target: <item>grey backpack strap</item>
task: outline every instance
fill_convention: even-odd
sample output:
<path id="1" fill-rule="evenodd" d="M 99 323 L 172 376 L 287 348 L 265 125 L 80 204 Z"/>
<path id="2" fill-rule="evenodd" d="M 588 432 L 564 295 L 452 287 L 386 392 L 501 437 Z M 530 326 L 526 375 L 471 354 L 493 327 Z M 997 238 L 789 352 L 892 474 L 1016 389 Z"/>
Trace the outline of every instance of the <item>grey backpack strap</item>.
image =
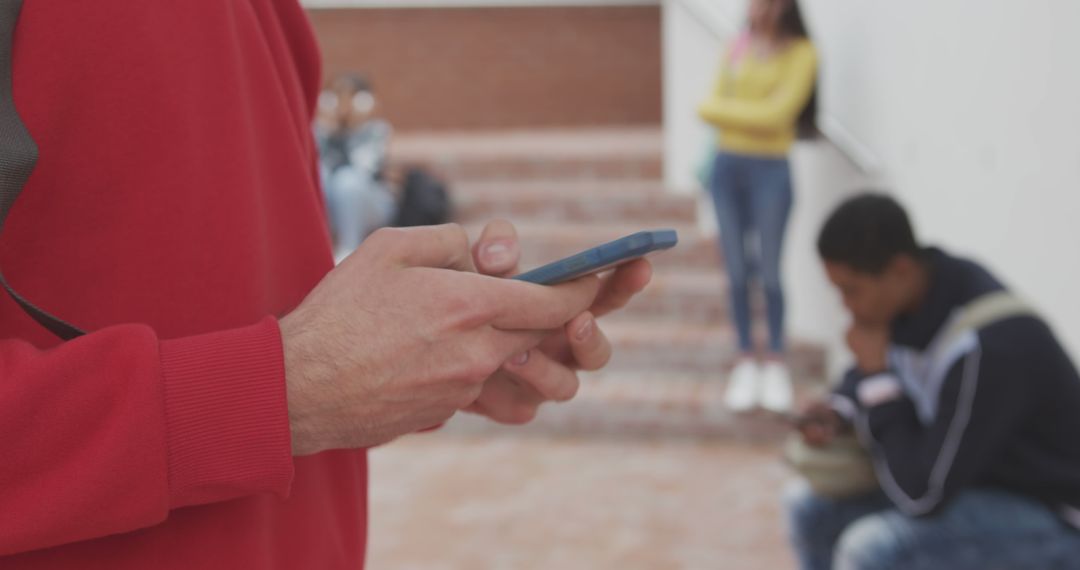
<path id="1" fill-rule="evenodd" d="M 1031 305 L 1007 290 L 999 290 L 977 297 L 962 308 L 960 312 L 947 325 L 947 329 L 943 336 L 942 346 L 948 347 L 963 334 L 969 331 L 977 331 L 995 323 L 1011 318 L 1026 316 L 1038 317 L 1039 315 Z"/>
<path id="2" fill-rule="evenodd" d="M 37 147 L 18 115 L 13 101 L 12 80 L 12 61 L 13 35 L 22 5 L 22 0 L 0 0 L 0 234 L 9 213 L 35 166 L 38 156 Z M 0 270 L 0 283 L 12 298 L 36 321 L 62 339 L 69 340 L 83 334 L 80 329 L 45 312 L 14 291 Z"/>

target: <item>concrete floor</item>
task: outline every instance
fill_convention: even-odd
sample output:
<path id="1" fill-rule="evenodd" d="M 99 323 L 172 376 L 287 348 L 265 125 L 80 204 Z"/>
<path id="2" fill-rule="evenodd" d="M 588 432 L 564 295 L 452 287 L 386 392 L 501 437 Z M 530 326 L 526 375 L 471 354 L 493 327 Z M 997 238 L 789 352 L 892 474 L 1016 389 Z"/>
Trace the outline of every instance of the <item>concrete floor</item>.
<path id="1" fill-rule="evenodd" d="M 372 452 L 372 498 L 368 568 L 373 570 L 530 569 L 708 569 L 773 570 L 794 567 L 785 544 L 778 496 L 789 475 L 773 446 L 758 446 L 690 438 L 649 440 L 594 437 L 555 438 L 539 434 L 517 433 L 510 429 L 478 434 L 463 434 L 450 431 L 412 436 Z"/>

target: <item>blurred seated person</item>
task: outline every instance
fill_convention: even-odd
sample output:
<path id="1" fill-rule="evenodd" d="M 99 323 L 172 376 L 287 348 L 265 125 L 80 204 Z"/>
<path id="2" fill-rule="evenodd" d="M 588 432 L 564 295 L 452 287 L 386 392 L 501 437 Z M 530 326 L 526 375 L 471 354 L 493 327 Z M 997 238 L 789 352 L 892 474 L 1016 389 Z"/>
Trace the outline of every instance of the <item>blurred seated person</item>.
<path id="1" fill-rule="evenodd" d="M 829 399 L 809 405 L 799 422 L 802 442 L 811 450 L 833 449 L 851 433 L 857 449 L 861 445 L 869 485 L 859 489 L 836 488 L 842 472 L 832 471 L 832 479 L 801 469 L 806 476 L 787 498 L 794 549 L 804 570 L 963 570 L 1080 569 L 1080 381 L 1076 368 L 1048 325 L 1014 296 L 985 267 L 936 248 L 919 246 L 903 207 L 886 195 L 864 194 L 843 203 L 829 218 L 819 236 L 818 249 L 829 278 L 841 294 L 853 322 L 846 338 L 856 364 Z M 1052 264 L 1042 278 L 1057 279 Z"/>
<path id="2" fill-rule="evenodd" d="M 318 110 L 314 129 L 320 152 L 320 168 L 330 225 L 334 240 L 335 259 L 339 261 L 354 250 L 368 234 L 381 227 L 389 225 L 396 213 L 395 196 L 384 180 L 384 165 L 392 129 L 386 121 L 371 118 L 376 101 L 371 84 L 364 76 L 352 72 L 336 76 L 318 98 Z"/>

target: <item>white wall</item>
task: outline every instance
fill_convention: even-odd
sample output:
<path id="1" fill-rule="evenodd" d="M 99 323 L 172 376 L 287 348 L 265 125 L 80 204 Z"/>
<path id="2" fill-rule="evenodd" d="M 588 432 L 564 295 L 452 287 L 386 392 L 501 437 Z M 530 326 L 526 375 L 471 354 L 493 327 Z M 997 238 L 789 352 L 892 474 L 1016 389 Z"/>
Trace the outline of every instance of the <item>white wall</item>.
<path id="1" fill-rule="evenodd" d="M 738 11 L 743 3 L 728 0 L 687 2 L 683 0 L 663 0 L 663 45 L 665 157 L 665 180 L 670 188 L 687 193 L 695 188 L 694 174 L 711 137 L 711 130 L 697 117 L 696 108 L 711 88 L 721 59 L 723 45 L 742 18 Z"/>
<path id="2" fill-rule="evenodd" d="M 980 259 L 1044 311 L 1073 353 L 1080 355 L 1080 175 L 1080 36 L 1074 33 L 1080 18 L 1080 2 L 1065 0 L 904 0 L 801 0 L 822 58 L 823 122 L 835 140 L 871 172 L 863 175 L 823 149 L 799 149 L 795 157 L 798 202 L 785 264 L 792 304 L 791 332 L 821 340 L 836 348 L 843 321 L 830 314 L 837 306 L 816 267 L 812 250 L 814 233 L 833 203 L 862 183 L 876 181 L 891 188 L 908 207 L 923 239 Z M 713 25 L 713 45 L 700 38 L 706 28 L 687 6 L 710 0 L 665 0 L 665 50 L 666 56 L 665 119 L 668 129 L 668 182 L 682 186 L 690 183 L 686 170 L 700 152 L 691 106 L 704 95 L 715 68 L 722 29 Z M 711 0 L 737 14 L 740 0 Z"/>
<path id="3" fill-rule="evenodd" d="M 827 67 L 824 97 L 830 114 L 881 160 L 884 178 L 911 210 L 923 239 L 981 259 L 1041 308 L 1054 324 L 1074 354 L 1080 354 L 1080 132 L 1080 34 L 1080 3 L 1068 0 L 982 0 L 977 3 L 958 0 L 810 0 L 805 2 Z"/>

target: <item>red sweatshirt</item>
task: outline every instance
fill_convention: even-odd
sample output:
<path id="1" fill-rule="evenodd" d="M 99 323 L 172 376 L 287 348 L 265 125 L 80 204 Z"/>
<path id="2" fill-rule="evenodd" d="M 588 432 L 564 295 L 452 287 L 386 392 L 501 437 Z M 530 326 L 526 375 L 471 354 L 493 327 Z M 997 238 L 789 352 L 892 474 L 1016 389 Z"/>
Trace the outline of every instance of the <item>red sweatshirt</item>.
<path id="1" fill-rule="evenodd" d="M 14 102 L 40 149 L 40 159 L 0 238 L 0 264 L 15 289 L 38 305 L 93 333 L 62 345 L 0 293 L 0 568 L 159 569 L 304 569 L 361 568 L 363 561 L 366 507 L 366 458 L 364 452 L 332 452 L 295 460 L 291 455 L 280 335 L 274 317 L 290 311 L 332 266 L 308 123 L 319 84 L 318 51 L 298 0 L 31 0 L 25 3 L 14 38 Z"/>

